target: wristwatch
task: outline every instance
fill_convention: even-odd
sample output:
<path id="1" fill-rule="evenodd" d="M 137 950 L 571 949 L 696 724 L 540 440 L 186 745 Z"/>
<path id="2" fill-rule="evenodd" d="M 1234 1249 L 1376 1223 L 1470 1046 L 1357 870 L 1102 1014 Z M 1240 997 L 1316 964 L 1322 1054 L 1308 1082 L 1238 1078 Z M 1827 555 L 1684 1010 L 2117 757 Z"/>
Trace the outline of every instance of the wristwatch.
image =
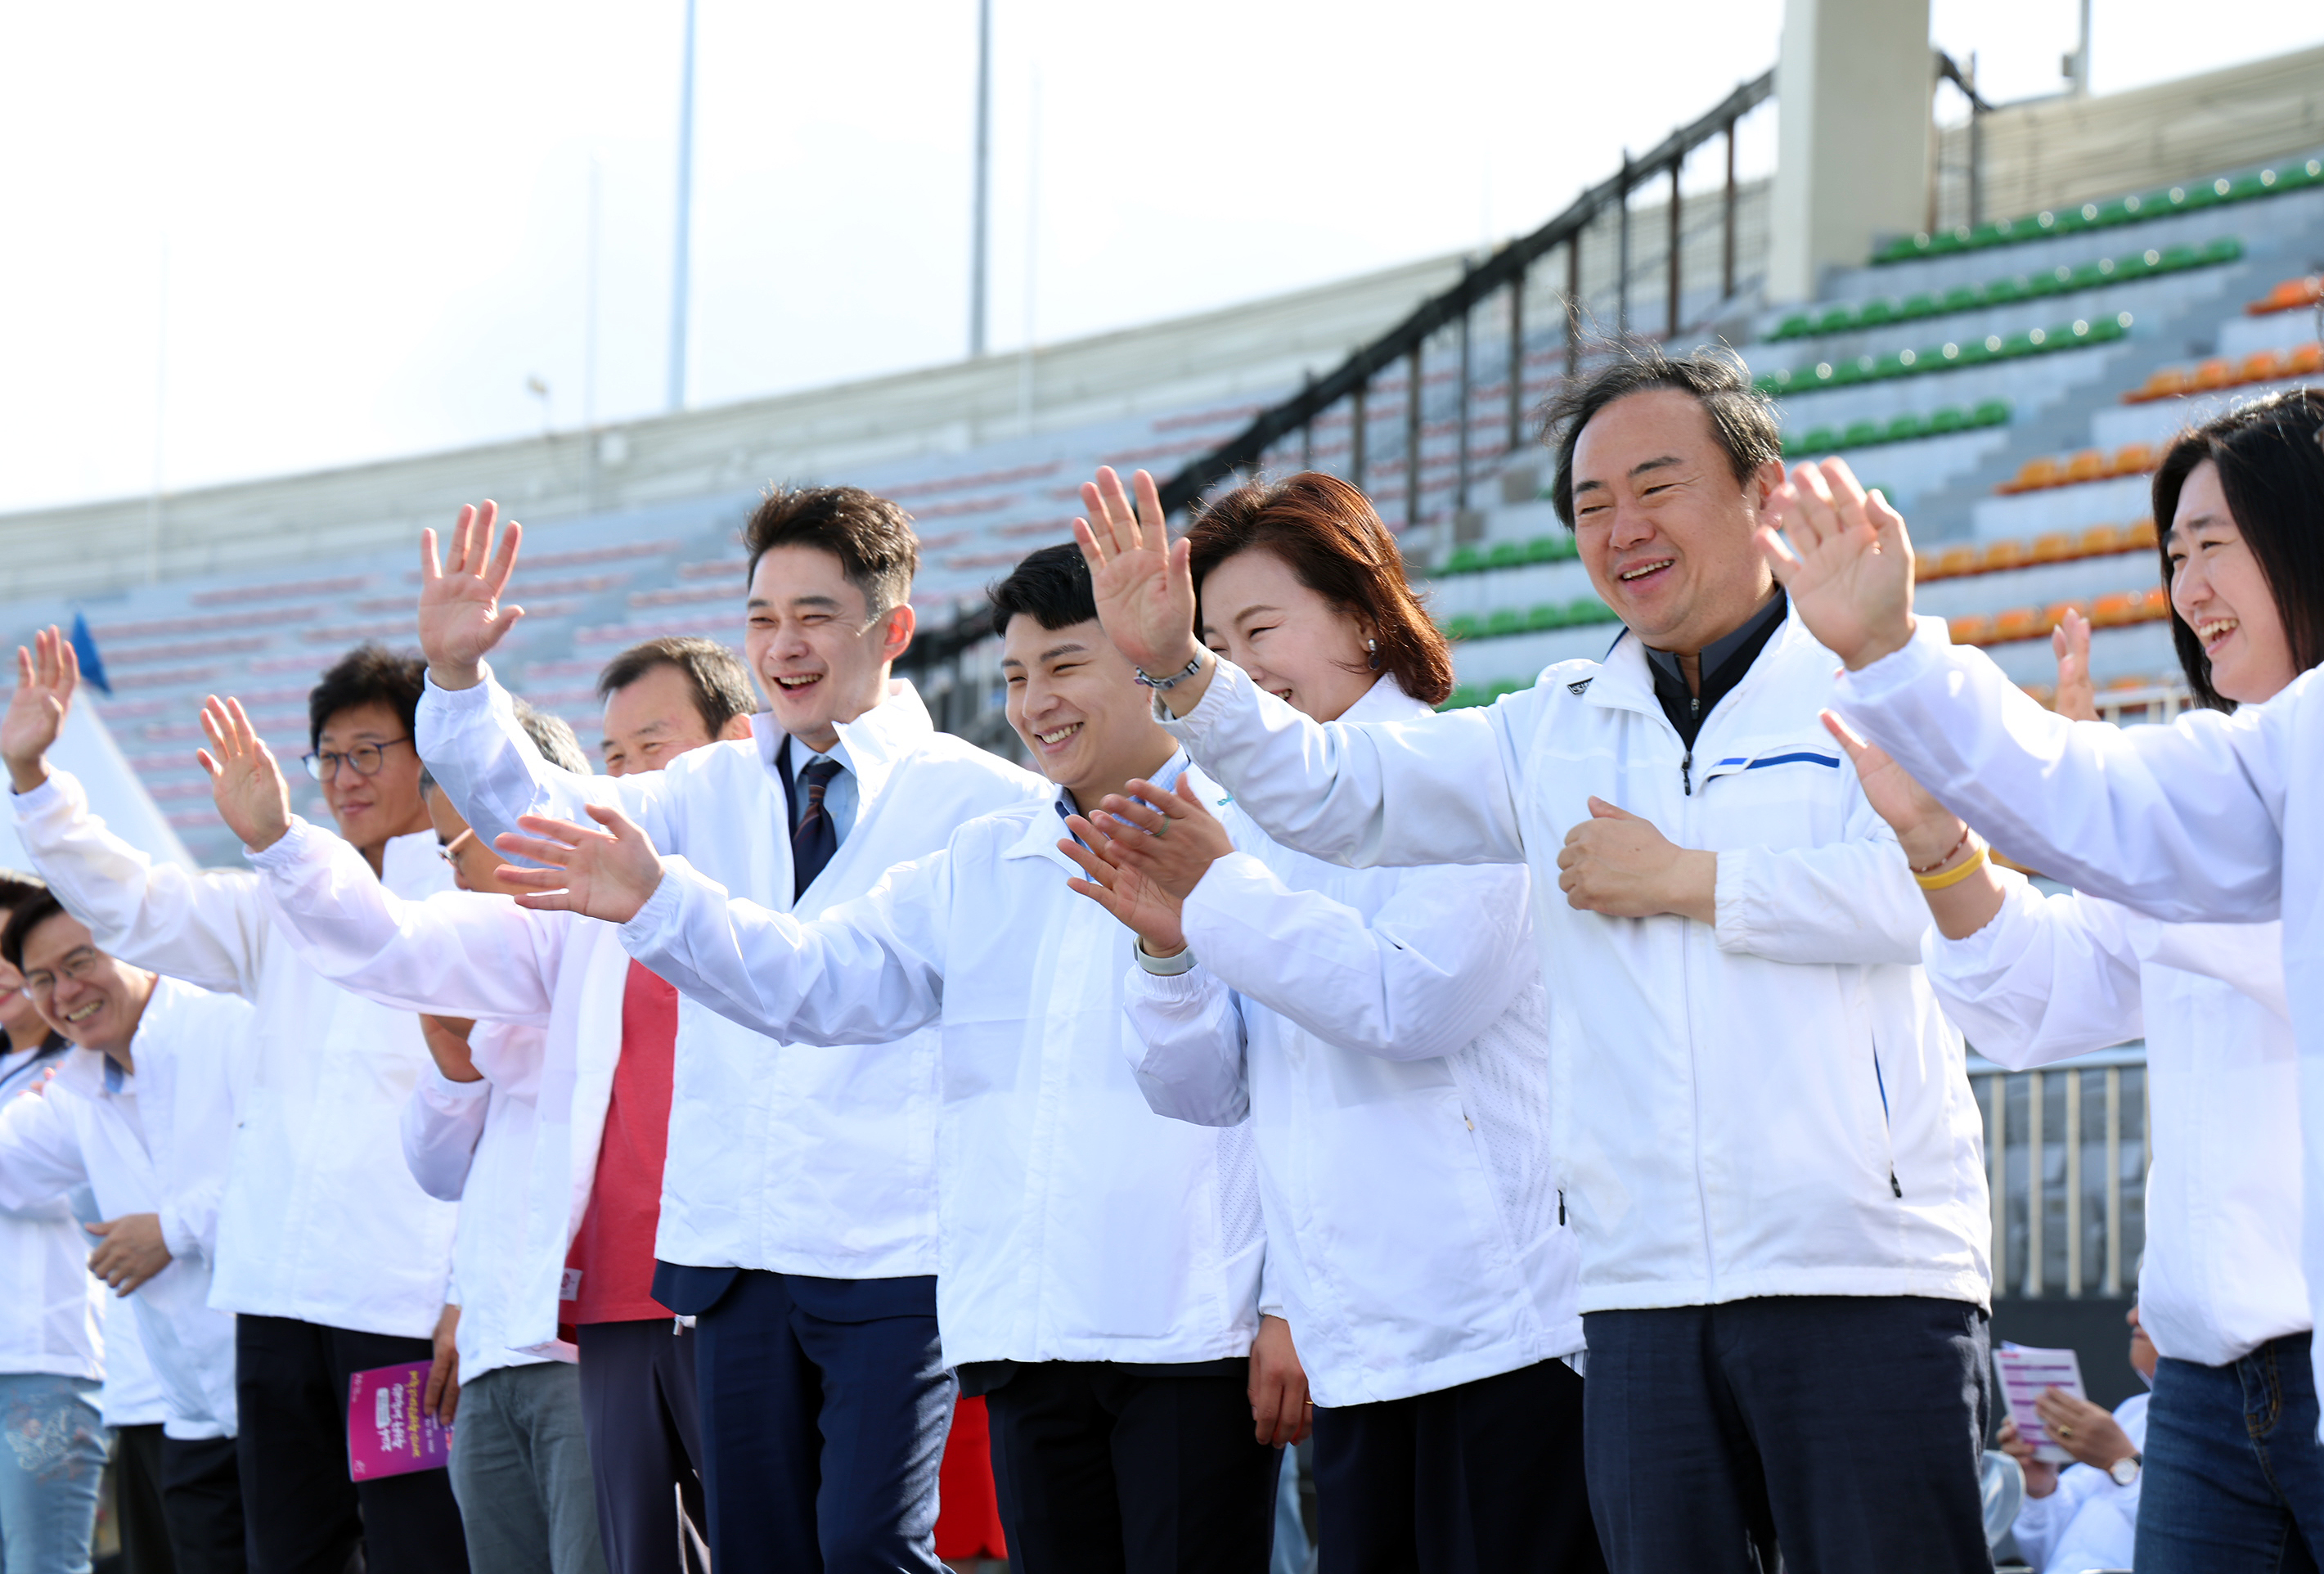
<path id="1" fill-rule="evenodd" d="M 2126 1488 L 2138 1482 L 2143 1469 L 2143 1453 L 2135 1451 L 2130 1455 L 2116 1460 L 2107 1468 L 2107 1474 L 2116 1486 Z"/>

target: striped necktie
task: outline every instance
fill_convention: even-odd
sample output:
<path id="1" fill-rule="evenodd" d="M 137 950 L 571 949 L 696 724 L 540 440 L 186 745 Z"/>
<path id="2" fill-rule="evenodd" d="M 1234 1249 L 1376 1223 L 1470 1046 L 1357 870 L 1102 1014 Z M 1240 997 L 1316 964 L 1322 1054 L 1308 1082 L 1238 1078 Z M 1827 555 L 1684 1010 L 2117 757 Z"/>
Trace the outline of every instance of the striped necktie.
<path id="1" fill-rule="evenodd" d="M 837 760 L 821 758 L 807 765 L 798 775 L 796 792 L 803 795 L 804 807 L 792 835 L 795 878 L 794 902 L 801 897 L 835 854 L 837 845 L 836 828 L 824 803 L 828 785 L 842 768 Z"/>

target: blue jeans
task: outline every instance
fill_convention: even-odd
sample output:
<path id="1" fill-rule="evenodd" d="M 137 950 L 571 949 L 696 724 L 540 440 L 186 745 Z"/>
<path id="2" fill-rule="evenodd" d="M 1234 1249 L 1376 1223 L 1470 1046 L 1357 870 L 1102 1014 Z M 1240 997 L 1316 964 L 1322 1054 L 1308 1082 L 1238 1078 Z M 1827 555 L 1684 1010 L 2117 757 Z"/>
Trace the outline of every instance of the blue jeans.
<path id="1" fill-rule="evenodd" d="M 0 1568 L 6 1574 L 88 1574 L 99 1484 L 107 1456 L 108 1440 L 96 1404 L 99 1385 L 92 1380 L 42 1374 L 0 1374 Z"/>
<path id="2" fill-rule="evenodd" d="M 2324 1450 L 2318 1443 L 2319 1405 L 2310 1363 L 2310 1333 L 2272 1339 L 2234 1363 L 2214 1367 L 2165 1358 L 2159 1362 L 2148 1416 L 2135 1557 L 2139 1574 L 2194 1574 L 2194 1570 L 2314 1570 L 2324 1559 Z"/>

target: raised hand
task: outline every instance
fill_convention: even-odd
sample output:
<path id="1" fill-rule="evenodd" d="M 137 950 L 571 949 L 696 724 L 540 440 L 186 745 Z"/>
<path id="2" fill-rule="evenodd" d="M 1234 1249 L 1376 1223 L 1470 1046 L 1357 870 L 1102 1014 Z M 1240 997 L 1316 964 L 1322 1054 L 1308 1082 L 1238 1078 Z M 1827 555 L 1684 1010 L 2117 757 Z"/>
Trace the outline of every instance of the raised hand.
<path id="1" fill-rule="evenodd" d="M 265 851 L 288 833 L 291 814 L 289 785 L 268 745 L 257 736 L 238 698 L 222 701 L 214 695 L 207 697 L 200 718 L 210 746 L 198 750 L 198 759 L 211 779 L 214 800 L 226 824 L 253 851 Z"/>
<path id="2" fill-rule="evenodd" d="M 1074 520 L 1074 534 L 1089 568 L 1100 620 L 1109 639 L 1139 668 L 1157 678 L 1177 673 L 1204 652 L 1195 637 L 1195 603 L 1186 541 L 1171 542 L 1157 488 L 1149 473 L 1139 469 L 1132 478 L 1138 499 L 1134 509 L 1116 472 L 1101 466 L 1094 480 L 1080 489 L 1089 516 Z M 1176 714 L 1191 708 L 1207 680 L 1202 674 L 1164 694 Z"/>
<path id="3" fill-rule="evenodd" d="M 1092 821 L 1096 833 L 1111 841 L 1111 859 L 1138 870 L 1179 903 L 1189 896 L 1213 862 L 1235 851 L 1231 837 L 1197 793 L 1164 787 L 1149 781 L 1135 780 L 1126 784 L 1130 796 L 1107 795 Z"/>
<path id="4" fill-rule="evenodd" d="M 537 909 L 576 911 L 611 923 L 627 923 L 645 904 L 663 879 L 659 857 L 642 828 L 615 808 L 591 803 L 586 806 L 596 827 L 532 815 L 519 818 L 520 832 L 503 833 L 493 844 L 504 855 L 531 860 L 544 869 L 503 865 L 495 877 L 516 891 L 519 905 Z"/>
<path id="5" fill-rule="evenodd" d="M 2090 624 L 2079 611 L 2069 607 L 2060 625 L 2052 631 L 2052 642 L 2057 667 L 2057 679 L 2052 709 L 2055 713 L 2078 721 L 2098 721 L 2095 687 L 2089 667 Z"/>
<path id="6" fill-rule="evenodd" d="M 1118 846 L 1093 826 L 1090 821 L 1076 814 L 1065 821 L 1074 836 L 1058 841 L 1059 850 L 1086 872 L 1087 879 L 1067 879 L 1068 888 L 1097 903 L 1141 940 L 1148 955 L 1161 957 L 1177 954 L 1185 945 L 1181 920 L 1182 904 L 1135 869 L 1114 861 Z"/>
<path id="7" fill-rule="evenodd" d="M 18 648 L 18 685 L 4 718 L 0 718 L 0 761 L 5 762 L 14 792 L 31 792 L 48 779 L 44 756 L 60 733 L 78 680 L 78 658 L 72 645 L 55 626 L 36 633 L 33 649 Z"/>
<path id="8" fill-rule="evenodd" d="M 1805 627 L 1853 671 L 1903 648 L 1912 634 L 1913 557 L 1904 521 L 1882 495 L 1865 492 L 1843 460 L 1835 458 L 1798 466 L 1771 499 L 1772 521 L 1757 527 L 1757 540 Z"/>
<path id="9" fill-rule="evenodd" d="M 512 572 L 521 537 L 521 525 L 510 520 L 495 550 L 493 537 L 497 505 L 489 500 L 479 505 L 462 507 L 456 522 L 449 561 L 439 566 L 435 530 L 424 530 L 418 635 L 433 679 L 447 690 L 471 687 L 482 679 L 476 665 L 523 616 L 522 607 L 498 603 Z"/>

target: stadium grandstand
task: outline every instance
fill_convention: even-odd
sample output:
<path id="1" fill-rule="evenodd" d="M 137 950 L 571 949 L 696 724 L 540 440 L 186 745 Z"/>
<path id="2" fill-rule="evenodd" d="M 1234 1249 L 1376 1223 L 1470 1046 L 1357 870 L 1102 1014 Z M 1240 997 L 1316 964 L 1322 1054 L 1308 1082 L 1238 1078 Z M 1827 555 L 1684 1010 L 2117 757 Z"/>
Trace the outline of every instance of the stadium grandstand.
<path id="1" fill-rule="evenodd" d="M 2092 668 L 2109 714 L 2155 720 L 2181 707 L 2145 481 L 2159 446 L 2176 428 L 2249 394 L 2324 380 L 2324 50 L 2126 92 L 1974 109 L 1967 127 L 1933 128 L 1843 179 L 1794 167 L 1813 133 L 1817 66 L 1781 64 L 1585 193 L 1570 209 L 1488 255 L 1450 256 L 1170 322 L 817 391 L 358 467 L 0 518 L 12 575 L 0 634 L 84 618 L 109 686 L 96 705 L 142 787 L 197 862 L 235 860 L 193 756 L 203 694 L 238 694 L 281 756 L 306 751 L 306 693 L 322 667 L 355 640 L 411 643 L 419 530 L 490 494 L 530 529 L 518 593 L 529 614 L 496 666 L 514 689 L 595 737 L 598 668 L 628 643 L 674 631 L 737 639 L 743 576 L 735 530 L 768 482 L 859 483 L 904 502 L 921 529 L 920 640 L 908 660 L 942 726 L 1010 750 L 982 587 L 1031 548 L 1068 538 L 1081 483 L 1098 464 L 1152 469 L 1178 509 L 1238 477 L 1314 466 L 1357 480 L 1396 529 L 1457 647 L 1459 704 L 1487 703 L 1561 659 L 1602 652 L 1613 631 L 1546 499 L 1535 411 L 1592 338 L 1615 332 L 1734 345 L 1780 406 L 1790 456 L 1840 455 L 1903 508 L 1923 554 L 1920 601 L 2038 695 L 2053 669 L 2047 635 L 2070 606 L 2093 622 Z M 2118 1297 L 2135 1275 L 2144 1159 L 2141 1055 L 2134 1045 L 2061 1071 L 1979 1077 L 1993 1171 L 1997 1275 L 2016 1297 Z M 1736 125 L 1786 107 L 1774 179 L 1735 178 Z M 1961 76 L 1939 55 L 1929 81 Z"/>

